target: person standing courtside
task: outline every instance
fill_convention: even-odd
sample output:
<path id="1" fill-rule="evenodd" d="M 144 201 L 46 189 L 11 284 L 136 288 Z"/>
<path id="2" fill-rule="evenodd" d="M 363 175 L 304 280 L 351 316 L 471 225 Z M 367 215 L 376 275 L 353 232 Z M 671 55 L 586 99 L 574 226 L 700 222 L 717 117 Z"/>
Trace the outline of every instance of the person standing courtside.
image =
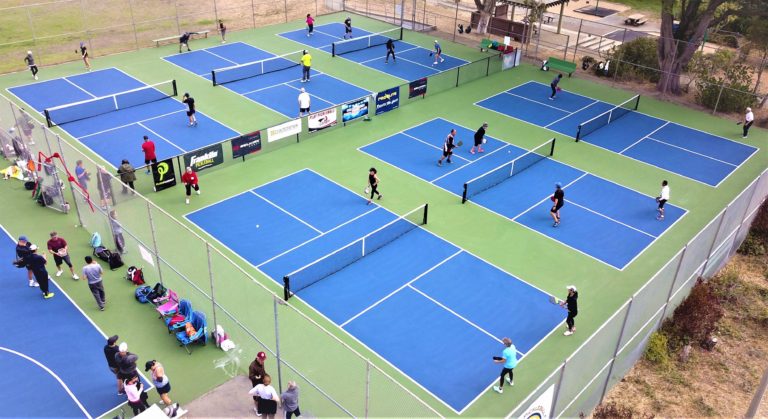
<path id="1" fill-rule="evenodd" d="M 666 203 L 670 197 L 670 189 L 668 185 L 668 180 L 663 180 L 661 185 L 663 185 L 661 189 L 660 194 L 656 199 L 658 206 L 657 210 L 658 214 L 656 219 L 660 221 L 664 220 L 664 211 L 665 213 L 664 207 Z"/>
<path id="2" fill-rule="evenodd" d="M 264 363 L 266 359 L 266 354 L 263 352 L 258 352 L 255 358 L 249 366 L 249 378 L 253 387 L 263 383 L 264 376 L 267 374 L 264 367 Z M 252 394 L 255 406 L 253 409 L 259 417 L 260 415 L 259 410 L 258 410 L 260 398 L 256 395 Z"/>
<path id="3" fill-rule="evenodd" d="M 79 46 L 81 57 L 85 65 L 87 71 L 90 72 L 91 70 L 90 59 L 88 51 L 85 42 L 80 42 L 80 46 Z"/>
<path id="4" fill-rule="evenodd" d="M 372 202 L 374 195 L 378 195 L 378 201 L 384 196 L 378 191 L 379 180 L 376 169 L 372 167 L 369 169 L 368 180 L 368 188 L 370 191 L 370 196 L 367 202 L 368 206 Z"/>
<path id="5" fill-rule="evenodd" d="M 116 343 L 119 338 L 118 334 L 113 336 L 109 337 L 106 344 L 103 349 L 110 371 L 117 377 L 118 371 L 118 366 L 115 357 L 119 351 L 118 347 Z M 117 378 L 117 396 L 126 394 L 124 392 L 123 380 Z"/>
<path id="6" fill-rule="evenodd" d="M 745 116 L 743 124 L 743 134 L 742 138 L 746 139 L 748 136 L 748 132 L 754 121 L 754 115 L 752 110 L 751 107 L 747 107 L 745 111 Z"/>
<path id="7" fill-rule="evenodd" d="M 179 53 L 183 52 L 182 51 L 182 46 L 186 46 L 188 52 L 192 50 L 190 49 L 189 45 L 189 41 L 191 36 L 191 33 L 187 32 L 185 32 L 180 36 L 179 41 Z"/>
<path id="8" fill-rule="evenodd" d="M 481 145 L 485 142 L 485 134 L 488 127 L 488 123 L 484 122 L 480 128 L 478 129 L 474 135 L 474 146 L 470 150 L 470 154 L 475 154 L 475 148 L 477 148 L 477 152 L 481 153 L 485 152 Z"/>
<path id="9" fill-rule="evenodd" d="M 578 312 L 577 304 L 578 294 L 576 287 L 572 285 L 567 286 L 568 294 L 565 301 L 564 301 L 559 304 L 564 307 L 568 310 L 568 316 L 566 320 L 567 329 L 564 333 L 565 336 L 571 336 L 575 331 L 575 323 L 574 318 L 577 316 Z"/>
<path id="10" fill-rule="evenodd" d="M 26 236 L 23 235 L 18 238 L 18 240 L 15 251 L 17 259 L 21 261 L 27 270 L 28 275 L 29 287 L 39 287 L 39 284 L 35 280 L 33 274 L 32 268 L 30 264 L 30 257 L 32 253 L 31 249 L 32 243 L 28 241 Z"/>
<path id="11" fill-rule="evenodd" d="M 146 167 L 146 174 L 151 174 L 151 168 L 150 163 L 153 165 L 157 163 L 156 151 L 156 147 L 153 141 L 149 139 L 148 135 L 143 135 L 143 142 L 141 146 L 142 151 L 144 155 L 144 160 Z"/>
<path id="12" fill-rule="evenodd" d="M 447 163 L 452 163 L 451 159 L 452 153 L 453 155 L 453 150 L 456 146 L 454 142 L 456 133 L 456 129 L 452 129 L 446 138 L 442 150 L 442 156 L 437 162 L 438 166 L 442 166 L 443 159 L 447 159 Z"/>
<path id="13" fill-rule="evenodd" d="M 306 112 L 307 116 L 310 112 L 311 99 L 309 94 L 306 92 L 304 88 L 301 88 L 298 96 L 299 112 L 299 117 L 303 116 Z"/>
<path id="14" fill-rule="evenodd" d="M 191 167 L 187 167 L 185 173 L 181 175 L 181 180 L 185 187 L 186 198 L 185 199 L 185 203 L 188 204 L 190 203 L 191 190 L 194 188 L 197 194 L 200 195 L 200 189 L 198 184 L 199 180 L 197 174 L 193 171 Z"/>
<path id="15" fill-rule="evenodd" d="M 189 121 L 189 127 L 195 127 L 198 125 L 195 114 L 196 114 L 195 101 L 193 97 L 191 97 L 189 93 L 185 93 L 183 96 L 182 102 L 188 106 L 188 109 L 186 113 L 188 117 Z"/>
<path id="16" fill-rule="evenodd" d="M 558 227 L 561 221 L 560 214 L 560 210 L 564 204 L 564 192 L 562 188 L 562 184 L 558 181 L 555 185 L 555 190 L 551 198 L 553 203 L 550 210 L 550 214 L 554 220 L 553 227 Z"/>
<path id="17" fill-rule="evenodd" d="M 501 340 L 505 347 L 502 353 L 501 357 L 494 357 L 494 362 L 504 364 L 501 372 L 498 386 L 493 386 L 493 390 L 500 394 L 503 393 L 504 380 L 506 375 L 506 381 L 510 386 L 514 386 L 514 381 L 513 371 L 517 364 L 517 359 L 516 348 L 512 343 L 511 338 L 505 337 Z"/>
<path id="18" fill-rule="evenodd" d="M 55 264 L 57 268 L 56 276 L 59 277 L 63 272 L 61 267 L 62 263 L 66 263 L 74 280 L 80 279 L 74 271 L 72 263 L 68 251 L 68 245 L 65 239 L 58 236 L 57 232 L 50 232 L 50 238 L 47 244 L 48 252 L 53 255 Z"/>
<path id="19" fill-rule="evenodd" d="M 28 50 L 24 60 L 28 66 L 35 80 L 38 80 L 37 72 L 39 71 L 37 65 L 35 64 L 35 60 L 31 50 Z"/>
<path id="20" fill-rule="evenodd" d="M 391 38 L 387 40 L 386 47 L 387 52 L 386 55 L 385 59 L 385 63 L 388 63 L 389 56 L 391 55 L 393 60 L 393 63 L 396 63 L 395 48 L 394 42 Z"/>
<path id="21" fill-rule="evenodd" d="M 306 18 L 307 30 L 307 37 L 310 37 L 314 32 L 314 18 L 310 15 L 312 14 L 307 14 Z"/>
<path id="22" fill-rule="evenodd" d="M 123 159 L 121 165 L 118 169 L 117 173 L 120 177 L 120 179 L 125 185 L 123 186 L 122 193 L 124 194 L 128 193 L 130 187 L 131 192 L 135 191 L 134 183 L 136 180 L 135 170 L 127 159 Z"/>
<path id="23" fill-rule="evenodd" d="M 222 19 L 219 19 L 218 24 L 219 22 L 219 29 L 220 35 L 222 40 L 221 41 L 222 44 L 226 43 L 226 35 L 227 29 Z"/>
<path id="24" fill-rule="evenodd" d="M 352 27 L 351 18 L 347 17 L 344 21 L 345 30 L 344 39 L 352 39 Z"/>
<path id="25" fill-rule="evenodd" d="M 32 252 L 28 259 L 29 261 L 29 265 L 45 299 L 49 299 L 53 297 L 55 293 L 49 292 L 49 281 L 50 279 L 49 274 L 45 266 L 47 261 L 45 256 L 37 253 L 38 248 L 36 245 L 32 244 L 29 249 Z"/>
<path id="26" fill-rule="evenodd" d="M 438 65 L 438 59 L 440 63 L 441 63 L 445 61 L 442 57 L 442 49 L 438 41 L 439 40 L 434 40 L 434 51 L 430 55 L 434 55 L 434 60 L 433 65 Z"/>
<path id="27" fill-rule="evenodd" d="M 551 89 L 551 97 L 550 95 L 549 100 L 554 100 L 558 91 L 558 85 L 563 76 L 561 75 L 563 74 L 558 74 L 552 81 L 550 85 Z"/>
<path id="28" fill-rule="evenodd" d="M 303 50 L 302 56 L 300 60 L 302 65 L 302 77 L 301 82 L 309 82 L 310 80 L 311 61 L 312 59 L 311 55 L 306 51 L 308 50 Z"/>
<path id="29" fill-rule="evenodd" d="M 90 256 L 85 256 L 84 260 L 86 264 L 82 269 L 83 276 L 86 278 L 89 288 L 98 306 L 100 311 L 104 311 L 106 302 L 106 297 L 103 282 L 103 271 L 100 265 Z"/>

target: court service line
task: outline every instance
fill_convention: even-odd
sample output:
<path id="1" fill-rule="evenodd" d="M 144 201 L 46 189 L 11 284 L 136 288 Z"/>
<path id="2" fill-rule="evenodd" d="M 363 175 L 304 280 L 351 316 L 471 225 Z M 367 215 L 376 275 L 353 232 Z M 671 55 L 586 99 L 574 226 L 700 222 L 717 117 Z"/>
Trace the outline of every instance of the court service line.
<path id="1" fill-rule="evenodd" d="M 366 216 L 383 207 L 377 206 L 376 207 L 357 216 L 343 223 L 338 225 L 327 231 L 323 232 L 319 235 L 305 241 L 263 262 L 255 266 L 258 268 L 301 247 L 305 245 L 339 229 L 353 222 Z"/>
<path id="2" fill-rule="evenodd" d="M 413 48 L 408 48 L 401 51 L 396 51 L 396 53 L 402 53 L 416 49 L 421 48 L 422 47 L 416 46 L 411 47 Z M 376 58 L 368 59 L 369 60 L 360 61 L 360 63 L 367 63 L 375 61 L 380 60 L 380 56 Z M 413 61 L 404 58 L 402 59 L 409 62 L 413 62 Z M 409 44 L 412 45 L 414 44 Z"/>
<path id="3" fill-rule="evenodd" d="M 0 346 L 0 351 L 4 351 L 23 358 L 39 367 L 46 372 L 58 382 L 87 418 L 91 419 L 93 418 L 67 385 L 66 385 L 62 379 L 49 368 L 35 359 L 27 355 L 11 349 Z"/>
<path id="4" fill-rule="evenodd" d="M 226 58 L 213 52 L 212 52 L 208 49 L 212 48 L 211 47 L 198 51 L 203 51 L 207 53 L 222 59 L 231 63 L 234 65 L 240 65 L 241 63 L 239 63 Z M 242 64 L 247 64 L 247 61 L 246 63 L 242 63 Z"/>
<path id="5" fill-rule="evenodd" d="M 550 194 L 521 213 L 509 219 L 517 222 L 517 218 L 521 217 L 530 211 L 539 206 L 544 202 L 550 199 Z M 561 188 L 564 190 L 583 178 L 589 174 L 588 172 L 583 172 L 583 173 L 575 179 L 567 184 Z M 483 207 L 486 206 L 478 204 Z M 507 218 L 506 216 L 502 215 L 503 217 Z M 492 187 L 488 189 L 493 189 Z"/>
<path id="6" fill-rule="evenodd" d="M 408 287 L 415 291 L 445 310 L 454 315 L 468 324 L 474 327 L 491 338 L 499 343 L 503 343 L 501 339 L 498 338 L 478 325 L 469 320 L 462 316 L 443 304 L 439 302 L 422 291 L 414 287 L 409 284 Z"/>
<path id="7" fill-rule="evenodd" d="M 317 232 L 322 234 L 322 231 L 316 228 L 295 215 L 266 198 L 252 190 L 249 192 L 262 199 L 266 202 L 288 215 Z"/>
<path id="8" fill-rule="evenodd" d="M 533 99 L 508 91 L 505 91 L 501 93 L 517 97 L 524 100 L 554 109 L 568 114 L 568 116 L 580 111 L 572 112 L 549 104 L 543 103 Z"/>
<path id="9" fill-rule="evenodd" d="M 76 139 L 80 139 L 89 137 L 105 133 L 119 129 L 128 127 L 137 123 L 137 122 L 132 122 L 127 124 L 118 126 L 108 129 L 89 134 L 80 136 L 71 135 Z M 179 109 L 181 110 L 171 112 L 154 117 L 148 118 L 138 122 L 143 122 L 144 122 L 160 118 L 178 113 L 184 111 L 184 109 Z"/>
<path id="10" fill-rule="evenodd" d="M 450 175 L 457 171 L 462 169 L 482 160 L 495 153 L 499 152 L 504 149 L 512 147 L 512 145 L 502 141 L 503 145 L 502 146 L 474 160 L 470 161 L 467 165 L 461 166 L 446 173 L 428 182 L 430 183 L 434 183 L 441 179 Z"/>
<path id="11" fill-rule="evenodd" d="M 624 226 L 654 239 L 656 238 L 656 236 L 629 225 L 623 222 L 617 220 L 613 218 L 582 205 L 577 203 L 572 200 L 569 201 L 570 204 L 581 208 L 587 211 L 595 214 L 616 223 Z"/>
<path id="12" fill-rule="evenodd" d="M 652 139 L 651 136 L 666 126 L 671 122 L 667 121 L 659 127 L 630 145 L 618 152 L 618 154 L 622 154 L 628 150 L 641 142 L 646 139 Z"/>
<path id="13" fill-rule="evenodd" d="M 180 147 L 173 142 L 160 135 L 160 134 L 143 124 L 142 122 L 137 122 L 137 126 L 138 125 L 144 128 L 151 133 L 155 135 L 156 138 L 159 138 L 168 143 L 179 150 L 183 153 L 187 153 L 185 152 L 188 151 Z"/>
<path id="14" fill-rule="evenodd" d="M 550 126 L 555 124 L 576 114 L 600 102 L 596 101 L 595 101 L 584 107 L 574 112 L 569 113 L 569 115 L 567 115 L 552 122 L 548 124 L 543 126 L 545 128 L 549 128 Z"/>
<path id="15" fill-rule="evenodd" d="M 672 144 L 650 137 L 648 137 L 649 140 L 657 142 L 665 145 L 683 150 L 690 153 L 722 163 L 731 166 L 735 168 L 737 166 L 731 163 L 700 153 Z"/>
<path id="16" fill-rule="evenodd" d="M 89 95 L 93 99 L 97 98 L 97 96 L 93 94 L 86 90 L 82 87 L 73 82 L 66 77 L 61 78 L 78 89 L 84 92 Z M 110 96 L 108 95 L 107 95 L 105 96 Z"/>
<path id="17" fill-rule="evenodd" d="M 410 287 L 411 284 L 452 259 L 464 251 L 460 247 L 457 251 L 412 279 L 366 308 L 338 326 L 343 327 L 354 320 L 377 306 L 389 298 L 407 287 Z"/>
<path id="18" fill-rule="evenodd" d="M 442 148 L 429 143 L 411 135 L 404 132 L 400 132 L 400 133 L 417 141 L 434 148 L 442 151 L 443 149 Z M 467 159 L 458 155 L 453 156 L 457 158 L 463 160 L 467 162 L 471 161 Z"/>

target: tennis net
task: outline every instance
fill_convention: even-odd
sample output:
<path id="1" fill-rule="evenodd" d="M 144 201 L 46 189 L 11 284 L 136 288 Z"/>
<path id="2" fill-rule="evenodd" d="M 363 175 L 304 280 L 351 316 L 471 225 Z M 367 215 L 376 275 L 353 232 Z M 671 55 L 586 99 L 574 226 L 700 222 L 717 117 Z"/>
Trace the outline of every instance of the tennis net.
<path id="1" fill-rule="evenodd" d="M 470 180 L 464 184 L 464 188 L 462 196 L 462 204 L 471 198 L 493 187 L 518 174 L 536 164 L 546 159 L 554 154 L 556 139 L 552 138 L 543 144 L 524 154 L 477 177 Z"/>
<path id="2" fill-rule="evenodd" d="M 303 54 L 303 50 L 290 53 L 265 59 L 237 65 L 211 70 L 212 80 L 214 86 L 245 79 L 287 69 L 297 66 L 301 64 L 300 60 Z"/>
<path id="3" fill-rule="evenodd" d="M 372 47 L 386 44 L 388 40 L 392 39 L 393 41 L 402 40 L 403 38 L 403 28 L 401 27 L 357 38 L 339 41 L 332 43 L 332 56 L 335 56 L 361 50 Z"/>
<path id="4" fill-rule="evenodd" d="M 48 126 L 50 127 L 88 118 L 115 111 L 161 100 L 177 95 L 177 89 L 175 79 L 106 96 L 67 104 L 45 109 L 44 112 Z"/>
<path id="5" fill-rule="evenodd" d="M 640 95 L 637 95 L 617 106 L 580 124 L 577 131 L 576 140 L 577 141 L 584 137 L 632 112 L 637 110 L 639 105 Z"/>
<path id="6" fill-rule="evenodd" d="M 428 204 L 425 204 L 390 222 L 370 233 L 292 272 L 284 277 L 284 297 L 286 301 L 295 294 L 339 271 L 393 242 L 404 235 L 427 223 Z"/>

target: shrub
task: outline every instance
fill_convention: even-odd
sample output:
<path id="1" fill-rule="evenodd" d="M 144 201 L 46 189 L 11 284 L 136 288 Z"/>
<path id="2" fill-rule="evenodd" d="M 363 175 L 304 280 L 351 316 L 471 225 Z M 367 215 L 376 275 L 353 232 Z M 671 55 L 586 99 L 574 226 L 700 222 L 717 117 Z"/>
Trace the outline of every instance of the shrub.
<path id="1" fill-rule="evenodd" d="M 645 81 L 655 83 L 660 79 L 660 75 L 658 59 L 658 42 L 656 38 L 648 37 L 641 37 L 629 42 L 624 43 L 613 50 L 608 57 L 611 61 L 609 68 L 609 76 L 615 76 L 623 80 Z"/>
<path id="2" fill-rule="evenodd" d="M 614 419 L 618 418 L 627 419 L 637 418 L 650 419 L 654 417 L 653 415 L 648 415 L 637 412 L 630 406 L 621 405 L 615 402 L 610 402 L 606 404 L 601 404 L 596 407 L 592 413 L 592 417 L 596 419 Z"/>
<path id="3" fill-rule="evenodd" d="M 766 246 L 758 235 L 751 231 L 747 236 L 744 241 L 738 249 L 738 253 L 749 256 L 761 256 L 766 254 Z"/>
<path id="4" fill-rule="evenodd" d="M 723 112 L 742 112 L 746 107 L 754 105 L 757 97 L 750 93 L 750 88 L 752 81 L 752 68 L 737 60 L 733 52 L 725 50 L 719 50 L 713 54 L 702 54 L 698 51 L 687 67 L 695 82 L 697 89 L 695 97 L 696 101 L 703 106 Z"/>
<path id="5" fill-rule="evenodd" d="M 694 342 L 700 343 L 707 339 L 716 329 L 717 324 L 724 314 L 719 299 L 708 284 L 699 279 L 687 298 L 675 309 L 671 322 L 665 324 L 667 335 L 670 340 L 669 348 L 675 350 L 688 343 Z"/>
<path id="6" fill-rule="evenodd" d="M 670 366 L 670 360 L 668 338 L 662 333 L 657 331 L 653 333 L 649 339 L 644 355 L 645 359 L 647 360 L 661 369 L 668 370 Z"/>

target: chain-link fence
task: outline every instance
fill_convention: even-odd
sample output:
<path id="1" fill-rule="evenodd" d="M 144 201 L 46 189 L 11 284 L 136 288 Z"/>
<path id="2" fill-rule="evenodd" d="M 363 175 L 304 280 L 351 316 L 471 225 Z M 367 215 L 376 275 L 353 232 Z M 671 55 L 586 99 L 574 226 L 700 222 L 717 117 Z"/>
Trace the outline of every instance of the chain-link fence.
<path id="1" fill-rule="evenodd" d="M 291 379 L 302 385 L 302 407 L 310 416 L 321 417 L 409 416 L 416 417 L 437 417 L 439 413 L 356 350 L 292 305 L 283 303 L 278 284 L 265 285 L 196 233 L 116 178 L 111 172 L 44 126 L 36 125 L 33 146 L 60 157 L 50 161 L 58 173 L 71 172 L 73 177 L 62 176 L 70 183 L 61 188 L 61 197 L 74 205 L 69 217 L 77 217 L 77 223 L 91 233 L 98 232 L 105 246 L 121 253 L 127 264 L 143 266 L 145 277 L 158 280 L 191 302 L 193 308 L 207 314 L 209 331 L 221 324 L 238 346 L 236 366 L 229 374 L 244 374 L 255 352 L 264 351 L 273 355 L 267 365 L 267 370 L 276 371 L 274 384 L 281 391 Z M 5 97 L 0 96 L 0 128 L 5 132 L 26 122 L 27 115 Z M 307 341 L 312 343 L 312 351 L 307 351 Z"/>
<path id="2" fill-rule="evenodd" d="M 761 205 L 768 195 L 768 169 L 758 177 L 706 226 L 639 290 L 629 299 L 607 320 L 570 356 L 561 363 L 526 399 L 510 412 L 509 417 L 519 417 L 530 408 L 532 402 L 548 392 L 552 397 L 543 403 L 551 416 L 576 417 L 589 414 L 593 408 L 601 402 L 608 390 L 618 382 L 641 357 L 649 337 L 686 297 L 699 278 L 707 279 L 713 276 L 734 254 L 747 235 L 749 228 Z"/>

